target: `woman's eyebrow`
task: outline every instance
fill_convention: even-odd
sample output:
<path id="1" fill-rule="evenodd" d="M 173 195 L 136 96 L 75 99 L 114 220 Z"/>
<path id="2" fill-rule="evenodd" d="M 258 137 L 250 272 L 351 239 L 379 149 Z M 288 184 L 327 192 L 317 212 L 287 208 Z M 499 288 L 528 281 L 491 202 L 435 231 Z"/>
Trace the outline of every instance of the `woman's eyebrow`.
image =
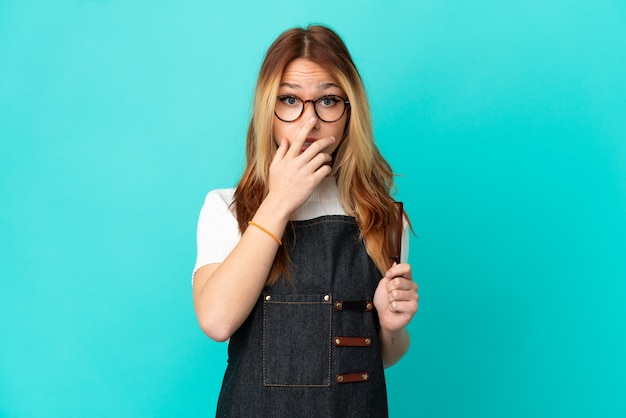
<path id="1" fill-rule="evenodd" d="M 294 83 L 290 83 L 285 82 L 281 83 L 279 87 L 288 87 L 294 89 L 299 89 L 300 87 L 300 85 Z"/>
<path id="2" fill-rule="evenodd" d="M 318 86 L 319 89 L 328 90 L 326 89 L 335 88 L 340 88 L 336 83 L 330 82 L 326 82 L 324 83 L 320 83 Z"/>

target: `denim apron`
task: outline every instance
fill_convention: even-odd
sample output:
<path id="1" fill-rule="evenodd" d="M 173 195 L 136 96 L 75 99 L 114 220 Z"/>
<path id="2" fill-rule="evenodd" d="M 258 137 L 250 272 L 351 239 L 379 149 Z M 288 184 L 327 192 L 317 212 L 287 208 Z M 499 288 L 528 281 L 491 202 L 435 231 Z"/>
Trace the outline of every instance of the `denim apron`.
<path id="1" fill-rule="evenodd" d="M 372 302 L 374 293 L 381 276 L 365 249 L 354 217 L 332 215 L 309 220 L 291 222 L 282 238 L 292 261 L 292 282 L 280 279 L 275 285 L 265 288 L 248 318 L 230 339 L 228 350 L 228 364 L 218 402 L 217 417 L 387 417 L 387 396 L 378 335 L 378 319 Z"/>

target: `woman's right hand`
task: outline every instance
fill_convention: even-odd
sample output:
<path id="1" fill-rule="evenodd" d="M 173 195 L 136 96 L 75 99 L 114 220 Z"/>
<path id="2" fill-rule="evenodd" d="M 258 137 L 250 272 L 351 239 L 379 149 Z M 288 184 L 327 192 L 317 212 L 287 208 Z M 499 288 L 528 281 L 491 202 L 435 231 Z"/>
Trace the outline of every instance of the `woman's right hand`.
<path id="1" fill-rule="evenodd" d="M 333 157 L 322 151 L 337 140 L 333 137 L 322 138 L 310 144 L 304 151 L 303 148 L 307 137 L 317 122 L 316 118 L 311 118 L 303 123 L 290 143 L 286 138 L 282 138 L 269 169 L 269 193 L 266 200 L 274 201 L 274 207 L 284 211 L 281 215 L 287 217 L 305 202 L 320 182 L 331 173 L 330 163 Z"/>

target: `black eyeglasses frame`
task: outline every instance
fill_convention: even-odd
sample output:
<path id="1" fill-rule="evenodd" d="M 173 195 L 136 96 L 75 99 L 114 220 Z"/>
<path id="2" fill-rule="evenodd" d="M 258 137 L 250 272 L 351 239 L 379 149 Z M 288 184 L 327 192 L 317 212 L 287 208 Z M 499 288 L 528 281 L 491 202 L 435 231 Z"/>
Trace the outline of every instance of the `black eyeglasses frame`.
<path id="1" fill-rule="evenodd" d="M 316 115 L 320 120 L 326 123 L 333 123 L 339 120 L 345 115 L 346 109 L 350 109 L 350 102 L 346 99 L 340 96 L 336 95 L 325 95 L 315 99 L 304 100 L 297 96 L 292 94 L 286 94 L 277 96 L 277 100 L 291 97 L 299 100 L 302 104 L 302 108 L 300 113 L 295 119 L 291 120 L 287 120 L 283 119 L 274 111 L 275 116 L 280 120 L 284 122 L 289 123 L 297 121 L 301 117 L 304 112 L 307 103 L 313 103 L 313 108 Z M 342 113 L 337 119 L 330 121 L 324 119 L 319 115 L 316 107 L 317 103 L 326 98 L 339 98 L 344 104 L 344 108 Z"/>

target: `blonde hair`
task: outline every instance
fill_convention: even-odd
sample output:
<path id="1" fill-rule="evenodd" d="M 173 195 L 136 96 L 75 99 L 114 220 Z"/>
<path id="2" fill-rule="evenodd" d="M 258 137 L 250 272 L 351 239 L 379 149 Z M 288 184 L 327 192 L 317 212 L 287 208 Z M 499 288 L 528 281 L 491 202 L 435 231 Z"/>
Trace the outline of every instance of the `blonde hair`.
<path id="1" fill-rule="evenodd" d="M 246 152 L 246 168 L 235 192 L 234 202 L 239 229 L 243 233 L 268 192 L 268 170 L 277 147 L 272 135 L 276 97 L 283 72 L 289 63 L 298 58 L 306 58 L 325 68 L 336 80 L 338 84 L 345 92 L 350 103 L 348 118 L 343 139 L 335 152 L 332 173 L 337 179 L 340 199 L 346 213 L 355 218 L 370 256 L 381 273 L 387 270 L 392 263 L 393 228 L 397 221 L 390 192 L 393 185 L 393 173 L 390 166 L 380 153 L 374 142 L 369 105 L 362 80 L 345 45 L 339 36 L 327 27 L 314 25 L 306 28 L 293 28 L 281 34 L 268 49 L 258 77 L 253 104 L 253 112 L 247 135 Z M 285 248 L 280 246 L 266 284 L 271 285 L 281 276 L 289 278 L 289 258 Z"/>

